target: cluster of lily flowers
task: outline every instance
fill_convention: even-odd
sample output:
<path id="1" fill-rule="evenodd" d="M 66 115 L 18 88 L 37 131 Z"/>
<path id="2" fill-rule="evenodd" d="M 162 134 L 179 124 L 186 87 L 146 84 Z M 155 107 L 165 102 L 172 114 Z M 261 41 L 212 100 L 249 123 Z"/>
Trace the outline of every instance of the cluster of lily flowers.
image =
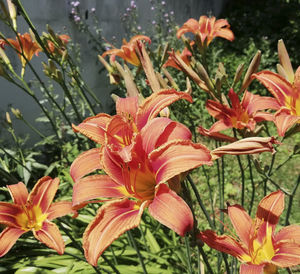
<path id="1" fill-rule="evenodd" d="M 88 118 L 78 125 L 73 125 L 73 130 L 84 135 L 96 143 L 96 147 L 82 153 L 76 158 L 70 168 L 70 174 L 74 181 L 72 201 L 52 202 L 58 187 L 59 178 L 41 177 L 29 195 L 23 183 L 7 186 L 14 203 L 0 202 L 0 223 L 6 226 L 0 235 L 0 256 L 4 256 L 22 234 L 31 231 L 37 239 L 60 254 L 64 253 L 64 243 L 57 227 L 52 220 L 70 213 L 74 214 L 89 203 L 99 202 L 103 203 L 83 234 L 83 247 L 87 261 L 96 266 L 100 256 L 111 243 L 125 232 L 139 225 L 143 211 L 147 210 L 152 217 L 181 236 L 194 229 L 194 217 L 188 205 L 180 195 L 181 189 L 180 183 L 190 171 L 203 165 L 212 165 L 213 161 L 227 154 L 235 155 L 274 152 L 273 144 L 279 144 L 274 137 L 258 137 L 256 124 L 263 121 L 275 122 L 279 136 L 284 136 L 293 125 L 298 127 L 300 119 L 300 104 L 299 69 L 294 73 L 283 43 L 280 42 L 280 66 L 278 74 L 270 71 L 263 71 L 252 74 L 250 78 L 259 80 L 271 93 L 274 97 L 264 97 L 245 91 L 242 99 L 231 89 L 228 95 L 230 102 L 222 101 L 212 93 L 208 82 L 198 77 L 192 66 L 192 52 L 186 47 L 182 53 L 169 52 L 170 57 L 163 67 L 172 66 L 183 71 L 205 91 L 212 95 L 213 99 L 206 102 L 207 111 L 217 120 L 209 130 L 199 126 L 199 134 L 231 143 L 212 150 L 200 143 L 193 143 L 191 131 L 184 125 L 169 118 L 169 105 L 181 99 L 193 103 L 192 97 L 188 92 L 178 91 L 173 88 L 163 88 L 156 77 L 144 44 L 152 42 L 149 37 L 140 35 L 134 37 L 128 42 L 124 41 L 121 49 L 112 49 L 105 52 L 100 58 L 110 73 L 111 80 L 115 77 L 114 67 L 118 67 L 126 83 L 128 98 L 116 98 L 116 115 L 110 115 L 103 113 Z M 288 267 L 300 264 L 300 225 L 289 225 L 276 232 L 275 228 L 284 209 L 284 194 L 279 190 L 268 195 L 261 200 L 254 221 L 240 205 L 230 205 L 226 210 L 239 239 L 226 235 L 217 235 L 213 230 L 206 230 L 198 233 L 197 237 L 212 248 L 236 257 L 242 262 L 240 269 L 241 273 L 276 273 L 278 267 Z M 226 19 L 217 20 L 213 17 L 201 16 L 199 20 L 189 19 L 177 32 L 178 39 L 188 32 L 195 34 L 195 39 L 190 45 L 205 49 L 216 36 L 232 41 L 234 36 Z M 128 73 L 128 66 L 120 67 L 116 60 L 117 56 L 135 66 L 142 66 L 147 77 L 147 81 L 153 92 L 148 98 L 143 98 L 137 91 Z M 2 41 L 1 45 L 8 44 L 23 54 L 19 55 L 23 66 L 41 49 L 31 38 L 29 34 L 24 34 L 13 40 Z M 238 130 L 243 138 L 238 140 L 237 136 L 232 137 L 220 132 L 230 128 Z M 66 44 L 70 38 L 60 36 L 62 43 Z M 110 65 L 103 59 L 110 54 Z M 275 114 L 264 110 L 276 110 Z"/>

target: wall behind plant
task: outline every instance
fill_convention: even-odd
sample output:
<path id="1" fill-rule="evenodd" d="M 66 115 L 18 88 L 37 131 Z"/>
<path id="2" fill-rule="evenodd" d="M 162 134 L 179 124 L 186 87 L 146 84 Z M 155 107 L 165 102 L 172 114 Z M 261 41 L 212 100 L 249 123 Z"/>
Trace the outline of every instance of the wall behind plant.
<path id="1" fill-rule="evenodd" d="M 84 78 L 100 99 L 104 108 L 100 111 L 110 112 L 112 103 L 110 96 L 111 87 L 106 76 L 106 72 L 98 73 L 102 66 L 97 60 L 97 53 L 91 47 L 84 33 L 80 33 L 74 21 L 70 20 L 70 16 L 72 8 L 70 0 L 27 0 L 23 2 L 24 6 L 40 34 L 45 30 L 48 23 L 56 32 L 63 33 L 68 33 L 71 37 L 73 43 L 80 45 L 81 68 Z M 121 18 L 133 2 L 129 0 L 83 0 L 74 2 L 79 2 L 79 7 L 84 12 L 81 20 L 86 20 L 91 23 L 91 11 L 98 18 L 103 37 L 108 41 L 114 41 L 116 47 L 120 47 L 121 39 L 125 35 L 122 26 Z M 182 1 L 174 0 L 166 0 L 160 2 L 169 12 L 173 11 L 176 24 L 181 25 L 189 18 L 199 18 L 202 14 L 214 15 L 218 16 L 225 4 L 226 0 L 186 0 Z M 46 130 L 45 126 L 35 122 L 40 112 L 38 108 L 28 96 L 4 79 L 0 78 L 1 91 L 0 110 L 1 120 L 3 121 L 6 112 L 12 107 L 20 109 L 26 119 L 41 129 Z M 137 7 L 138 21 L 141 31 L 146 30 L 153 20 L 155 12 L 153 0 L 138 0 L 134 3 Z M 29 129 L 19 121 L 14 121 L 18 134 L 27 135 L 31 133 Z M 39 57 L 34 57 L 32 61 L 38 71 L 42 71 L 41 61 L 47 61 L 41 52 Z M 14 66 L 18 70 L 22 69 L 18 58 L 13 52 L 7 51 L 7 52 Z M 18 21 L 18 31 L 21 33 L 28 31 L 27 25 L 19 18 Z M 7 28 L 4 24 L 0 24 L 1 31 L 9 37 L 14 37 L 13 33 L 9 33 Z M 2 139 L 6 136 L 5 131 L 2 126 L 0 130 L 0 135 Z M 61 95 L 61 91 L 58 87 L 54 86 L 55 92 Z M 36 141 L 35 136 L 31 136 L 29 143 Z M 28 71 L 26 76 L 29 80 L 32 76 Z M 45 82 L 49 81 L 44 77 Z"/>

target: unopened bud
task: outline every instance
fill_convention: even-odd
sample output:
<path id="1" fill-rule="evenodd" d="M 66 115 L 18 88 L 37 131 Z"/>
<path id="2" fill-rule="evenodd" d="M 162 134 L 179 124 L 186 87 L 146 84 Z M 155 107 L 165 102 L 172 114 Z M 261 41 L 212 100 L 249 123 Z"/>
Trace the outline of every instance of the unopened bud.
<path id="1" fill-rule="evenodd" d="M 6 113 L 6 119 L 7 123 L 11 125 L 12 123 L 10 116 L 10 115 L 7 111 Z"/>
<path id="2" fill-rule="evenodd" d="M 17 109 L 11 108 L 12 113 L 14 114 L 17 119 L 23 119 L 23 117 L 19 109 Z"/>

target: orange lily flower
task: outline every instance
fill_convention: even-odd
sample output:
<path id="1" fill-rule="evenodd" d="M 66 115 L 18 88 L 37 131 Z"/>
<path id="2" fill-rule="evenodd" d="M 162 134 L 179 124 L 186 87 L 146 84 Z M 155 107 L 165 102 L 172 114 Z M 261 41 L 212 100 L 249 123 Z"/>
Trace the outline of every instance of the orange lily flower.
<path id="1" fill-rule="evenodd" d="M 180 57 L 187 66 L 190 66 L 190 60 L 192 56 L 192 53 L 186 48 L 184 48 L 182 52 L 177 51 L 176 54 L 180 56 Z M 167 53 L 171 56 L 169 56 L 168 59 L 163 66 L 164 67 L 171 67 L 169 66 L 176 68 L 177 70 L 181 70 L 181 67 L 176 63 L 176 59 L 174 57 L 173 59 L 174 53 L 170 52 Z"/>
<path id="2" fill-rule="evenodd" d="M 50 248 L 55 250 L 60 254 L 64 254 L 64 242 L 58 228 L 51 220 L 65 215 L 72 212 L 74 213 L 71 202 L 64 201 L 53 203 L 52 202 L 58 188 L 59 182 L 58 178 L 53 179 L 47 176 L 45 176 L 38 181 L 30 193 L 29 195 L 26 187 L 22 182 L 7 186 L 14 203 L 0 202 L 0 223 L 5 225 L 6 227 L 0 235 L 0 257 L 4 256 L 12 247 L 20 236 L 28 231 L 32 231 L 36 239 L 48 246 Z"/>
<path id="3" fill-rule="evenodd" d="M 123 59 L 127 62 L 135 66 L 139 66 L 140 65 L 140 61 L 136 53 L 135 49 L 138 42 L 139 41 L 143 40 L 149 43 L 150 44 L 151 42 L 150 38 L 146 36 L 142 35 L 135 35 L 137 36 L 132 37 L 130 41 L 128 43 L 124 38 L 123 40 L 123 44 L 121 48 L 122 49 L 116 49 L 116 48 L 108 50 L 102 54 L 102 57 L 105 57 L 107 55 L 111 55 L 110 59 L 111 61 L 115 61 L 115 57 L 118 56 Z"/>
<path id="4" fill-rule="evenodd" d="M 227 129 L 231 128 L 242 129 L 246 128 L 251 131 L 254 131 L 257 122 L 265 121 L 273 121 L 273 115 L 269 113 L 262 112 L 259 110 L 269 109 L 267 108 L 275 109 L 278 105 L 274 98 L 266 97 L 255 95 L 247 91 L 245 92 L 241 102 L 240 102 L 237 94 L 231 88 L 228 95 L 231 102 L 232 107 L 227 106 L 215 101 L 211 100 L 207 100 L 206 107 L 210 115 L 219 120 L 211 127 L 207 135 L 204 130 L 200 128 L 199 132 L 209 136 L 217 132 Z"/>
<path id="5" fill-rule="evenodd" d="M 157 116 L 160 112 L 162 110 L 174 102 L 180 99 L 185 99 L 192 103 L 191 96 L 183 92 L 178 92 L 172 89 L 170 90 L 162 90 L 152 94 L 152 95 L 147 98 L 139 105 L 137 97 L 119 98 L 116 103 L 116 110 L 117 114 L 113 116 L 103 113 L 88 118 L 77 126 L 73 125 L 73 130 L 86 136 L 97 143 L 103 145 L 109 144 L 113 150 L 118 150 L 121 156 L 125 160 L 129 156 L 131 141 L 134 135 L 139 131 L 151 120 Z M 99 153 L 99 149 L 92 149 L 90 155 L 92 158 Z M 95 165 L 95 169 L 102 168 L 98 165 Z M 190 139 L 190 131 L 188 134 Z"/>
<path id="6" fill-rule="evenodd" d="M 278 102 L 277 112 L 275 114 L 275 122 L 279 136 L 284 136 L 287 130 L 295 124 L 300 122 L 300 68 L 299 66 L 296 72 L 295 71 L 294 79 L 292 83 L 287 80 L 282 76 L 273 72 L 265 70 L 255 74 L 251 77 L 255 78 L 268 89 Z"/>
<path id="7" fill-rule="evenodd" d="M 97 264 L 98 259 L 107 247 L 117 238 L 126 231 L 139 225 L 143 211 L 147 208 L 153 217 L 182 236 L 193 227 L 193 216 L 187 204 L 177 194 L 179 180 L 174 180 L 190 170 L 204 164 L 211 164 L 211 156 L 209 151 L 204 145 L 191 143 L 191 132 L 183 125 L 164 117 L 156 117 L 160 111 L 173 102 L 181 98 L 191 100 L 190 96 L 184 93 L 169 90 L 156 92 L 146 99 L 139 107 L 137 97 L 131 97 L 117 100 L 117 115 L 110 117 L 106 115 L 99 115 L 85 121 L 74 128 L 102 145 L 102 147 L 90 150 L 81 154 L 73 163 L 70 170 L 70 174 L 75 182 L 73 190 L 73 207 L 81 207 L 91 200 L 102 198 L 101 202 L 110 199 L 99 209 L 95 218 L 88 226 L 83 237 L 83 246 L 87 260 L 93 265 Z M 97 169 L 102 169 L 108 175 L 96 175 L 84 176 Z"/>
<path id="8" fill-rule="evenodd" d="M 230 26 L 227 20 L 223 19 L 216 20 L 215 17 L 208 18 L 207 16 L 201 16 L 199 21 L 191 18 L 187 22 L 186 21 L 182 27 L 178 29 L 177 34 L 177 38 L 179 38 L 185 33 L 191 32 L 195 35 L 199 36 L 201 41 L 202 45 L 206 45 L 208 46 L 215 37 L 221 37 L 230 41 L 234 41 L 234 33 L 230 30 Z"/>
<path id="9" fill-rule="evenodd" d="M 283 228 L 275 233 L 275 228 L 284 209 L 284 194 L 279 190 L 264 197 L 259 204 L 254 221 L 240 205 L 229 206 L 227 211 L 232 224 L 240 240 L 237 240 L 230 236 L 224 235 L 218 236 L 213 230 L 205 230 L 197 236 L 208 245 L 216 250 L 227 253 L 239 259 L 242 263 L 240 269 L 240 273 L 244 274 L 251 273 L 264 274 L 262 273 L 273 274 L 277 273 L 277 267 L 290 267 L 300 264 L 300 225 L 291 225 Z"/>
<path id="10" fill-rule="evenodd" d="M 71 37 L 65 34 L 61 35 L 56 36 L 60 39 L 61 42 L 64 46 L 67 45 L 71 38 L 69 38 Z M 53 53 L 55 51 L 56 47 L 52 41 L 48 40 L 47 42 L 48 46 L 50 52 Z"/>
<path id="11" fill-rule="evenodd" d="M 31 60 L 35 53 L 36 57 L 41 50 L 39 44 L 32 40 L 32 39 L 29 33 L 25 33 L 24 35 L 19 34 L 14 41 L 14 39 L 7 39 L 7 40 L 17 52 L 22 64 L 23 69 L 24 68 L 27 62 Z M 3 41 L 7 44 L 8 44 L 6 41 L 2 40 Z"/>

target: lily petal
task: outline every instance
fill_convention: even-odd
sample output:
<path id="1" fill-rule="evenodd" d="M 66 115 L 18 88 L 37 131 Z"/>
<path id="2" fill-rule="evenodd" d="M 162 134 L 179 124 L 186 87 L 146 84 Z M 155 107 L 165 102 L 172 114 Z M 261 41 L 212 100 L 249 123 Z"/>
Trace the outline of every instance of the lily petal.
<path id="1" fill-rule="evenodd" d="M 117 114 L 122 116 L 130 114 L 130 115 L 135 121 L 135 116 L 137 112 L 138 108 L 138 98 L 136 97 L 129 97 L 125 98 L 118 98 L 116 102 L 116 110 Z"/>
<path id="2" fill-rule="evenodd" d="M 23 230 L 18 228 L 8 227 L 1 232 L 0 237 L 0 257 L 4 256 L 12 247 L 16 242 L 20 236 L 26 232 L 26 231 Z"/>
<path id="3" fill-rule="evenodd" d="M 38 180 L 34 187 L 30 193 L 28 199 L 29 202 L 32 202 L 32 204 L 41 208 L 42 213 L 48 212 L 47 211 L 51 204 L 53 200 L 59 185 L 59 178 L 52 179 L 51 177 L 47 176 L 45 176 Z"/>
<path id="4" fill-rule="evenodd" d="M 197 235 L 197 238 L 199 238 L 205 243 L 212 248 L 218 250 L 218 251 L 226 253 L 238 258 L 243 261 L 251 261 L 250 257 L 240 243 L 239 243 L 230 236 L 226 235 L 217 235 L 214 231 L 210 230 L 206 230 L 201 232 Z"/>
<path id="5" fill-rule="evenodd" d="M 160 118 L 155 118 L 149 122 L 147 124 L 141 131 L 141 134 L 143 142 L 143 147 L 144 151 L 148 154 L 149 153 L 161 145 L 169 141 L 176 139 L 180 139 L 187 140 L 191 139 L 191 132 L 187 127 L 182 124 L 163 117 L 158 117 Z"/>
<path id="6" fill-rule="evenodd" d="M 189 140 L 174 140 L 163 145 L 149 154 L 149 158 L 151 162 L 153 168 L 156 173 L 156 179 L 157 183 L 164 182 L 181 173 L 188 171 L 204 164 L 212 165 L 210 152 L 204 145 L 197 143 L 196 145 Z"/>
<path id="7" fill-rule="evenodd" d="M 240 269 L 240 274 L 263 274 L 264 272 L 264 265 L 262 264 L 263 265 L 246 264 L 241 264 Z"/>
<path id="8" fill-rule="evenodd" d="M 107 123 L 110 121 L 111 117 L 110 115 L 103 113 L 101 113 L 97 115 L 86 119 L 81 123 L 77 126 L 76 125 L 72 125 L 72 127 L 75 132 L 79 132 L 97 143 L 102 144 L 104 143 L 105 139 L 105 131 Z"/>
<path id="9" fill-rule="evenodd" d="M 255 78 L 261 82 L 270 92 L 279 102 L 283 107 L 285 104 L 285 98 L 293 95 L 293 88 L 291 84 L 285 79 L 279 75 L 273 72 L 265 70 L 258 73 L 252 75 L 251 78 Z"/>
<path id="10" fill-rule="evenodd" d="M 232 224 L 236 232 L 240 239 L 245 245 L 248 249 L 249 248 L 249 244 L 250 238 L 253 232 L 253 223 L 251 218 L 244 208 L 243 208 L 239 205 L 234 205 L 232 206 L 228 206 L 228 214 Z"/>
<path id="11" fill-rule="evenodd" d="M 23 205 L 26 203 L 28 196 L 28 192 L 26 187 L 24 183 L 22 182 L 17 183 L 19 184 L 7 185 L 7 187 L 10 193 L 14 203 L 16 204 Z"/>
<path id="12" fill-rule="evenodd" d="M 144 127 L 148 121 L 156 117 L 159 113 L 163 109 L 176 101 L 180 99 L 184 99 L 190 102 L 192 102 L 192 97 L 188 94 L 184 92 L 178 92 L 173 89 L 169 89 L 171 90 L 165 90 L 159 91 L 154 93 L 143 101 L 144 102 L 140 105 L 136 118 L 136 122 L 138 129 L 140 129 Z"/>
<path id="13" fill-rule="evenodd" d="M 98 211 L 96 216 L 93 221 L 89 224 L 84 233 L 83 238 L 83 247 L 85 252 L 85 256 L 88 262 L 96 267 L 98 259 L 107 247 L 116 239 L 125 232 L 139 225 L 144 208 L 148 204 L 145 201 L 139 208 L 135 202 L 124 198 L 124 200 L 107 203 L 101 207 Z"/>
<path id="14" fill-rule="evenodd" d="M 295 266 L 299 264 L 300 264 L 300 247 L 299 243 L 297 243 L 283 242 L 278 245 L 276 245 L 276 253 L 274 257 L 272 259 L 272 263 L 280 267 L 288 267 Z M 293 237 L 292 235 L 289 236 Z"/>
<path id="15" fill-rule="evenodd" d="M 6 225 L 14 227 L 19 227 L 19 225 L 15 217 L 20 214 L 22 213 L 22 209 L 20 206 L 13 204 L 4 202 L 0 202 L 0 223 Z"/>
<path id="16" fill-rule="evenodd" d="M 206 136 L 213 139 L 218 141 L 231 142 L 237 141 L 237 139 L 233 137 L 229 136 L 228 135 L 217 132 L 211 132 L 208 130 L 200 126 L 198 127 L 198 131 L 201 135 Z"/>
<path id="17" fill-rule="evenodd" d="M 84 178 L 75 183 L 73 187 L 73 195 L 72 199 L 73 203 L 73 206 L 77 206 L 82 203 L 93 199 L 106 198 L 116 198 L 124 197 L 124 193 L 122 191 L 124 187 L 112 180 L 109 176 L 105 175 L 93 175 Z"/>
<path id="18" fill-rule="evenodd" d="M 78 213 L 72 208 L 72 202 L 70 201 L 61 201 L 59 202 L 52 203 L 47 212 L 47 218 L 50 222 L 52 220 L 66 215 L 72 213 L 75 215 Z"/>
<path id="19" fill-rule="evenodd" d="M 151 203 L 148 208 L 151 215 L 157 220 L 164 225 L 175 231 L 175 232 L 181 236 L 183 236 L 189 231 L 193 228 L 193 216 L 191 211 L 189 207 L 181 197 L 180 197 L 165 184 L 161 183 L 157 188 L 156 192 L 155 197 Z"/>
<path id="20" fill-rule="evenodd" d="M 286 227 L 283 227 L 279 232 L 275 234 L 274 238 L 274 242 L 277 244 L 279 244 L 281 242 L 287 242 L 296 243 L 300 245 L 300 225 L 290 225 Z"/>
<path id="21" fill-rule="evenodd" d="M 37 231 L 33 230 L 33 233 L 36 239 L 43 243 L 50 248 L 56 250 L 59 254 L 63 254 L 64 253 L 65 245 L 62 237 L 58 228 L 55 224 L 51 222 L 45 221 L 41 229 Z"/>
<path id="22" fill-rule="evenodd" d="M 278 190 L 279 191 L 273 192 L 262 199 L 259 204 L 257 210 L 256 214 L 256 218 L 269 224 L 273 227 L 273 232 L 275 229 L 275 227 L 279 220 L 279 218 L 282 213 L 284 209 L 284 194 L 282 191 Z"/>
<path id="23" fill-rule="evenodd" d="M 74 182 L 76 182 L 84 176 L 98 169 L 102 169 L 102 166 L 100 160 L 100 148 L 94 148 L 80 154 L 73 162 L 70 168 L 70 174 Z"/>
<path id="24" fill-rule="evenodd" d="M 278 102 L 275 98 L 264 96 L 255 95 L 251 92 L 245 91 L 242 101 L 242 106 L 246 109 L 249 114 L 252 114 L 258 111 L 268 109 L 279 110 L 280 106 Z"/>
<path id="25" fill-rule="evenodd" d="M 297 116 L 291 115 L 290 110 L 289 110 L 285 108 L 281 108 L 275 115 L 275 122 L 279 136 L 284 136 L 287 130 L 292 126 L 299 121 L 300 121 L 300 116 Z"/>

